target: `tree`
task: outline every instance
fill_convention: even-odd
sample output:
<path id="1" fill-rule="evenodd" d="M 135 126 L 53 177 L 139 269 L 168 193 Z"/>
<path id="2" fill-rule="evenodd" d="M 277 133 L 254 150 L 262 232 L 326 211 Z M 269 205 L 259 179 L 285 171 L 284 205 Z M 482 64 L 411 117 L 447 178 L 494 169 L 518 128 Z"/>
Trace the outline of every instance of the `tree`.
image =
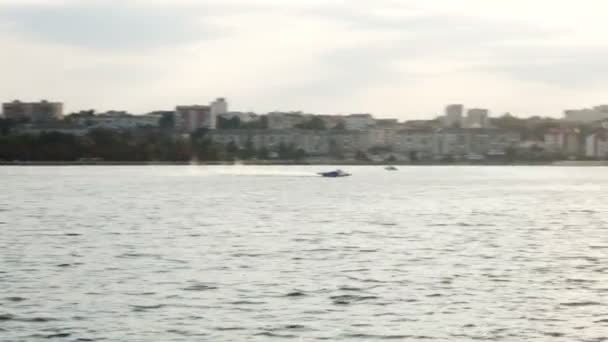
<path id="1" fill-rule="evenodd" d="M 236 116 L 235 116 L 231 118 L 218 117 L 217 126 L 218 129 L 237 129 L 241 128 L 241 125 L 240 118 Z"/>
<path id="2" fill-rule="evenodd" d="M 369 161 L 371 160 L 367 154 L 365 152 L 358 150 L 355 155 L 355 159 L 361 161 Z"/>
<path id="3" fill-rule="evenodd" d="M 161 129 L 169 130 L 173 130 L 175 127 L 175 114 L 173 113 L 164 113 L 160 119 L 159 120 L 159 125 Z"/>
<path id="4" fill-rule="evenodd" d="M 15 120 L 8 118 L 0 118 L 0 135 L 8 135 L 12 129 L 16 126 L 17 126 L 17 122 Z"/>
<path id="5" fill-rule="evenodd" d="M 261 160 L 265 160 L 269 159 L 269 152 L 267 148 L 263 147 L 256 152 L 256 158 Z"/>
<path id="6" fill-rule="evenodd" d="M 345 122 L 342 120 L 341 120 L 331 129 L 336 130 L 345 130 L 346 128 Z"/>
<path id="7" fill-rule="evenodd" d="M 295 127 L 300 129 L 313 130 L 325 130 L 326 128 L 325 123 L 320 117 L 316 116 L 310 119 L 311 120 L 296 125 Z"/>

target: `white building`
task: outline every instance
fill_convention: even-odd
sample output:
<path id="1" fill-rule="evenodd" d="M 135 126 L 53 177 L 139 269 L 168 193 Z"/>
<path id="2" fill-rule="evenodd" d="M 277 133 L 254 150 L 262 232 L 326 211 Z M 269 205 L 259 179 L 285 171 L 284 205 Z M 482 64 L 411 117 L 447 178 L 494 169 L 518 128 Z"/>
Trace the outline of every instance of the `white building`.
<path id="1" fill-rule="evenodd" d="M 581 151 L 580 136 L 580 132 L 578 129 L 570 128 L 554 128 L 547 131 L 544 136 L 544 141 L 545 147 L 548 152 L 558 153 L 562 153 L 573 156 L 578 155 Z"/>
<path id="2" fill-rule="evenodd" d="M 346 130 L 362 130 L 366 129 L 375 125 L 375 120 L 371 114 L 351 114 L 343 118 L 344 120 Z"/>
<path id="3" fill-rule="evenodd" d="M 228 112 L 228 104 L 225 98 L 219 98 L 210 104 L 212 118 L 216 118 L 220 115 L 222 115 Z"/>
<path id="4" fill-rule="evenodd" d="M 587 123 L 601 120 L 608 119 L 608 105 L 599 105 L 601 106 L 596 106 L 591 109 L 567 110 L 564 111 L 564 118 L 566 121 L 577 122 L 582 122 Z"/>
<path id="5" fill-rule="evenodd" d="M 396 151 L 404 154 L 408 154 L 410 159 L 424 159 L 428 158 L 433 154 L 434 140 L 434 134 L 433 130 L 419 129 L 410 129 L 398 132 L 395 147 Z"/>
<path id="6" fill-rule="evenodd" d="M 108 111 L 108 112 L 88 117 L 78 119 L 79 124 L 93 128 L 99 128 L 120 130 L 147 127 L 158 127 L 161 115 L 157 114 L 135 115 L 130 114 L 124 111 Z"/>
<path id="7" fill-rule="evenodd" d="M 464 106 L 461 104 L 450 104 L 445 109 L 445 114 L 443 120 L 444 127 L 452 128 L 455 127 L 461 127 L 463 123 L 463 118 Z"/>
<path id="8" fill-rule="evenodd" d="M 202 105 L 191 105 L 187 106 L 177 106 L 175 112 L 176 128 L 183 133 L 191 133 L 201 128 L 211 129 L 215 129 L 216 125 L 216 121 L 212 114 L 211 107 Z"/>
<path id="9" fill-rule="evenodd" d="M 601 129 L 592 134 L 591 134 L 586 137 L 585 152 L 585 156 L 590 158 L 603 159 L 608 158 L 608 130 L 605 129 Z"/>
<path id="10" fill-rule="evenodd" d="M 465 120 L 465 128 L 484 128 L 488 127 L 489 119 L 489 111 L 486 109 L 475 108 L 467 110 L 467 116 Z"/>
<path id="11" fill-rule="evenodd" d="M 12 102 L 2 104 L 2 112 L 4 117 L 10 119 L 28 119 L 36 123 L 42 123 L 63 119 L 63 103 L 59 102 L 49 102 L 45 100 L 38 102 L 23 102 L 16 100 Z"/>

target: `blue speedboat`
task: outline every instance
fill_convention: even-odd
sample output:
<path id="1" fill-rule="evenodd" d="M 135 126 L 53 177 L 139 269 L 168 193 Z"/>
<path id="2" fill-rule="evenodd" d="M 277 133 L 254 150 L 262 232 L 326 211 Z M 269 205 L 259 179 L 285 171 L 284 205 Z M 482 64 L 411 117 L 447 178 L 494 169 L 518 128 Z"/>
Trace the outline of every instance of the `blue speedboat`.
<path id="1" fill-rule="evenodd" d="M 328 177 L 332 178 L 343 177 L 351 176 L 351 174 L 338 169 L 338 170 L 326 172 L 318 173 L 320 175 L 324 177 Z"/>

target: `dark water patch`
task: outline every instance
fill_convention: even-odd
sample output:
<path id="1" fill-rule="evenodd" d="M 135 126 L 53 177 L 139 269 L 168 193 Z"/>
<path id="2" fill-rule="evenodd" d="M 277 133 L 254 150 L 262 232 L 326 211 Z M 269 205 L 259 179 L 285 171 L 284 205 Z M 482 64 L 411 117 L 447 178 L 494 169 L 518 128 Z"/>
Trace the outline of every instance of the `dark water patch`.
<path id="1" fill-rule="evenodd" d="M 296 338 L 300 337 L 298 335 L 288 334 L 280 334 L 273 332 L 269 331 L 265 331 L 263 332 L 262 332 L 254 334 L 254 336 L 266 337 L 277 338 Z"/>
<path id="2" fill-rule="evenodd" d="M 49 322 L 53 321 L 57 321 L 59 319 L 54 318 L 42 317 L 34 317 L 30 318 L 22 318 L 14 319 L 21 322 L 41 323 Z"/>
<path id="3" fill-rule="evenodd" d="M 374 300 L 376 300 L 380 298 L 376 296 L 368 296 L 346 295 L 338 295 L 336 296 L 331 296 L 330 298 L 333 302 L 334 304 L 339 305 L 347 305 L 358 302 Z"/>
<path id="4" fill-rule="evenodd" d="M 473 328 L 477 326 L 473 324 L 467 324 L 462 326 L 464 327 L 462 328 Z"/>
<path id="5" fill-rule="evenodd" d="M 343 273 L 361 273 L 370 271 L 370 269 L 368 268 L 358 268 L 356 269 L 350 269 L 340 271 Z"/>
<path id="6" fill-rule="evenodd" d="M 360 333 L 353 334 L 345 334 L 341 336 L 347 339 L 352 339 L 375 340 L 402 340 L 409 339 L 413 340 L 418 339 L 434 339 L 433 337 L 425 336 L 419 335 L 421 336 L 411 335 L 380 335 Z"/>
<path id="7" fill-rule="evenodd" d="M 14 320 L 15 318 L 15 316 L 11 314 L 0 314 L 0 321 L 7 321 Z"/>
<path id="8" fill-rule="evenodd" d="M 63 235 L 73 237 L 80 236 L 83 234 L 75 233 L 66 233 Z"/>
<path id="9" fill-rule="evenodd" d="M 160 309 L 166 306 L 165 304 L 158 304 L 156 305 L 131 305 L 132 311 L 137 312 L 142 312 L 152 310 Z"/>
<path id="10" fill-rule="evenodd" d="M 567 281 L 565 282 L 570 283 L 595 283 L 598 281 L 594 280 L 586 279 L 574 278 L 570 278 L 565 280 Z"/>
<path id="11" fill-rule="evenodd" d="M 356 292 L 364 291 L 364 289 L 363 288 L 347 286 L 342 286 L 338 288 L 339 291 Z"/>
<path id="12" fill-rule="evenodd" d="M 442 294 L 436 293 L 434 294 L 427 295 L 425 296 L 429 298 L 442 297 Z"/>
<path id="13" fill-rule="evenodd" d="M 552 322 L 565 322 L 566 320 L 561 319 L 549 318 L 531 317 L 524 316 L 519 318 L 531 321 Z"/>
<path id="14" fill-rule="evenodd" d="M 415 303 L 419 301 L 416 299 L 410 298 L 408 299 L 402 299 L 399 301 L 406 303 Z"/>
<path id="15" fill-rule="evenodd" d="M 125 293 L 126 295 L 131 296 L 149 296 L 156 295 L 156 292 L 131 292 L 129 293 Z"/>
<path id="16" fill-rule="evenodd" d="M 66 264 L 58 264 L 57 267 L 65 268 L 70 267 L 74 264 L 64 263 Z"/>
<path id="17" fill-rule="evenodd" d="M 335 251 L 334 249 L 326 248 L 315 248 L 317 249 L 304 250 L 305 253 L 312 253 L 327 252 L 331 252 Z"/>
<path id="18" fill-rule="evenodd" d="M 600 319 L 602 320 L 594 321 L 594 323 L 602 324 L 606 323 L 604 324 L 608 324 L 608 319 Z"/>
<path id="19" fill-rule="evenodd" d="M 65 338 L 71 336 L 71 333 L 55 333 L 57 334 L 53 334 L 47 335 L 45 337 L 46 339 L 61 338 Z"/>
<path id="20" fill-rule="evenodd" d="M 556 332 L 544 332 L 543 335 L 553 337 L 563 337 L 565 334 L 564 333 Z"/>
<path id="21" fill-rule="evenodd" d="M 262 253 L 235 253 L 230 256 L 237 258 L 242 258 L 249 257 L 253 258 L 265 256 L 268 254 Z"/>
<path id="22" fill-rule="evenodd" d="M 608 249 L 608 245 L 592 245 L 588 247 L 591 249 Z"/>
<path id="23" fill-rule="evenodd" d="M 291 292 L 285 295 L 287 297 L 303 297 L 308 296 L 307 294 L 301 291 L 293 291 L 295 292 Z"/>
<path id="24" fill-rule="evenodd" d="M 247 330 L 246 328 L 242 327 L 215 327 L 214 330 L 219 331 L 238 331 Z"/>
<path id="25" fill-rule="evenodd" d="M 120 258 L 148 258 L 161 259 L 161 255 L 157 254 L 149 253 L 124 253 L 117 256 L 115 257 Z"/>
<path id="26" fill-rule="evenodd" d="M 26 298 L 15 296 L 11 297 L 7 297 L 6 300 L 12 302 L 21 302 L 26 300 Z"/>
<path id="27" fill-rule="evenodd" d="M 238 301 L 231 302 L 228 304 L 235 305 L 261 305 L 266 304 L 266 302 L 258 301 L 253 301 L 242 300 Z"/>
<path id="28" fill-rule="evenodd" d="M 592 301 L 584 301 L 580 302 L 576 302 L 560 303 L 561 306 L 575 307 L 588 306 L 597 306 L 602 305 L 601 303 Z"/>
<path id="29" fill-rule="evenodd" d="M 219 288 L 217 287 L 212 285 L 202 284 L 195 284 L 182 289 L 182 290 L 187 291 L 195 291 L 200 292 L 204 291 L 215 290 Z"/>

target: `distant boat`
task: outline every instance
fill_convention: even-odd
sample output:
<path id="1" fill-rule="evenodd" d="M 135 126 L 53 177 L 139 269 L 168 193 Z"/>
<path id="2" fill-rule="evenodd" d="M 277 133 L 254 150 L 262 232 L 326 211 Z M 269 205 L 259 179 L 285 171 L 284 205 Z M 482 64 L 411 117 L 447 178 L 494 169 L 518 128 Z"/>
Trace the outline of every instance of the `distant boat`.
<path id="1" fill-rule="evenodd" d="M 334 171 L 325 172 L 317 173 L 320 175 L 324 177 L 334 178 L 341 177 L 345 177 L 350 176 L 352 175 L 339 169 Z"/>
<path id="2" fill-rule="evenodd" d="M 392 166 L 387 166 L 386 165 L 385 170 L 390 171 L 397 171 L 398 169 L 394 166 L 390 165 Z"/>

